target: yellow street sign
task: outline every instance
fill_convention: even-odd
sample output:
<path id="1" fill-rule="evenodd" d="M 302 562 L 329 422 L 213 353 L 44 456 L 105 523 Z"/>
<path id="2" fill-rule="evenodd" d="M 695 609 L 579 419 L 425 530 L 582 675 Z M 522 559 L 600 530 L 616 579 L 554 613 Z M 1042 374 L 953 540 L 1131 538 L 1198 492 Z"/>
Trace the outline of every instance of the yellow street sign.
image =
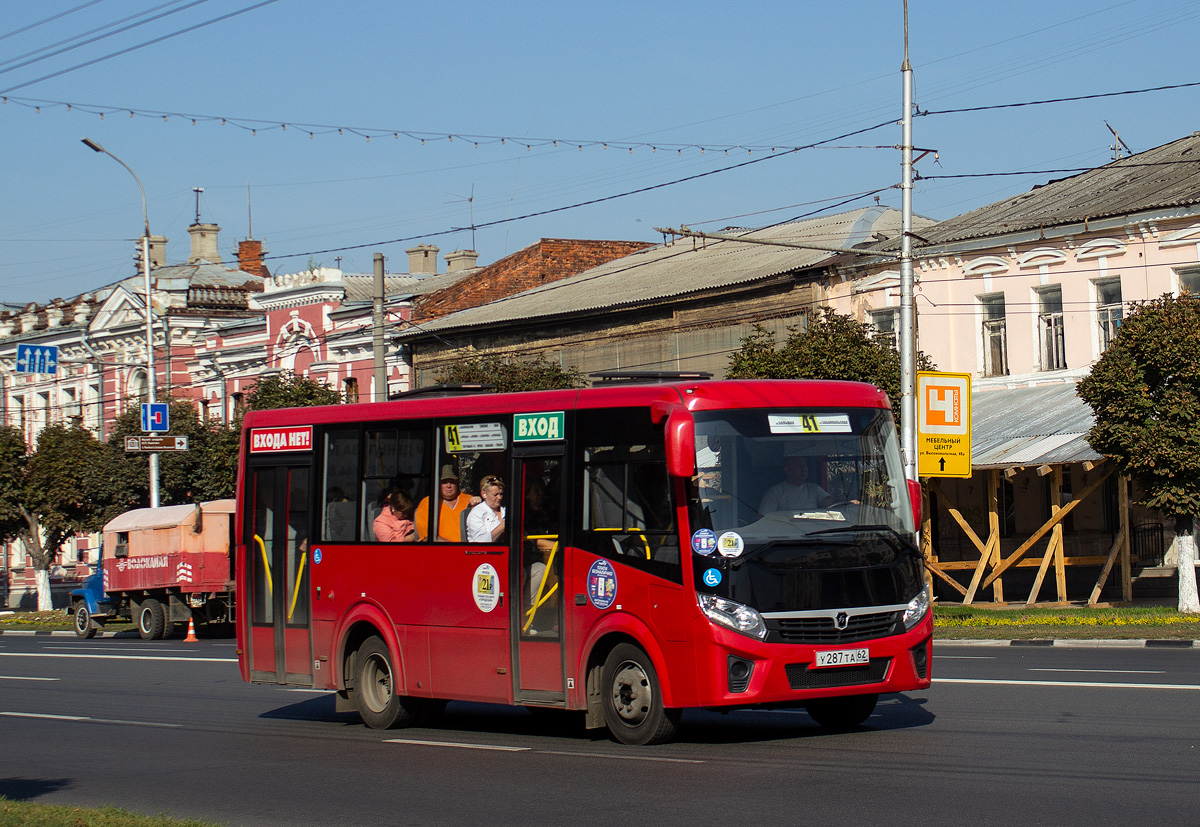
<path id="1" fill-rule="evenodd" d="M 968 477 L 972 476 L 971 457 L 971 391 L 969 374 L 930 372 L 917 372 L 917 470 L 919 476 L 936 477 Z"/>

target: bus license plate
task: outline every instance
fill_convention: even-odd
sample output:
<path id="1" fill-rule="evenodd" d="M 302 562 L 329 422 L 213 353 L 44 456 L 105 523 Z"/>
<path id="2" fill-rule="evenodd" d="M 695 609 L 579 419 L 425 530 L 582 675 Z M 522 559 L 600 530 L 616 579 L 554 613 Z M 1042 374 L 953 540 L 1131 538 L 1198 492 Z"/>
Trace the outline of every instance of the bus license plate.
<path id="1" fill-rule="evenodd" d="M 861 648 L 859 649 L 824 651 L 816 652 L 815 668 L 843 666 L 869 663 L 869 649 Z"/>

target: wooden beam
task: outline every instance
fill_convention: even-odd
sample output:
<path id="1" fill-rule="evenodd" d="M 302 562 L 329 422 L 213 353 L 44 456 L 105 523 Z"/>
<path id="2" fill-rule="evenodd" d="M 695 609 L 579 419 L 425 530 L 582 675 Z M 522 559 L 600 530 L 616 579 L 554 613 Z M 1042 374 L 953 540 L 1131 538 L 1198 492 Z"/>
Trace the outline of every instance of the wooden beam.
<path id="1" fill-rule="evenodd" d="M 1089 566 L 1101 566 L 1107 561 L 1107 554 L 1097 555 L 1068 556 L 1064 557 L 1064 565 L 1068 567 Z M 976 561 L 941 561 L 934 564 L 944 571 L 957 571 L 974 570 L 977 565 Z M 1031 559 L 1025 558 L 1013 564 L 1012 568 L 1032 568 L 1040 565 L 1040 558 Z"/>
<path id="2" fill-rule="evenodd" d="M 1000 562 L 999 537 L 1000 533 L 998 509 L 998 490 L 1001 483 L 999 470 L 989 470 L 986 476 L 988 487 L 989 532 L 988 545 L 991 551 L 989 555 L 989 565 L 994 566 Z M 1000 604 L 1004 602 L 1002 579 L 997 579 L 993 584 L 993 599 Z"/>
<path id="3" fill-rule="evenodd" d="M 1124 476 L 1118 476 L 1118 505 L 1120 524 L 1120 529 L 1123 540 L 1123 546 L 1121 554 L 1122 598 L 1126 603 L 1132 603 L 1131 548 L 1129 516 L 1129 482 Z"/>
<path id="4" fill-rule="evenodd" d="M 942 569 L 937 566 L 933 565 L 926 561 L 925 566 L 926 570 L 932 574 L 937 576 L 965 597 L 967 590 L 954 579 L 945 573 Z"/>
<path id="5" fill-rule="evenodd" d="M 1046 464 L 1045 465 L 1039 466 L 1036 470 L 1036 472 L 1039 477 L 1043 477 L 1051 473 L 1053 469 L 1053 465 Z"/>
<path id="6" fill-rule="evenodd" d="M 1014 478 L 1019 472 L 1023 470 L 1023 467 L 1012 467 L 1004 470 L 1004 476 L 1010 480 Z"/>
<path id="7" fill-rule="evenodd" d="M 1065 542 L 1064 542 L 1062 521 L 1059 521 L 1052 530 L 1055 541 L 1055 550 L 1054 559 L 1057 595 L 1059 602 L 1067 602 L 1065 571 L 1063 563 Z M 1055 465 L 1052 479 L 1052 514 L 1061 508 L 1063 476 L 1063 465 Z"/>
<path id="8" fill-rule="evenodd" d="M 1111 469 L 1090 483 L 1079 496 L 1063 507 L 1058 513 L 1054 515 L 1017 549 L 1000 563 L 982 585 L 986 587 L 1024 556 L 1028 550 L 1070 512 L 1076 505 L 1084 500 L 1099 487 L 1111 473 Z"/>
<path id="9" fill-rule="evenodd" d="M 1123 549 L 1125 537 L 1122 531 L 1115 539 L 1089 598 L 1088 607 L 1095 607 L 1103 587 L 1115 563 L 1119 553 Z"/>
<path id="10" fill-rule="evenodd" d="M 1057 536 L 1058 535 L 1052 534 L 1040 564 L 1036 577 L 1025 605 L 1029 607 L 1033 606 L 1036 602 L 1049 567 L 1050 562 L 1055 553 Z"/>
<path id="11" fill-rule="evenodd" d="M 981 555 L 986 556 L 986 546 L 978 537 L 949 497 L 947 495 L 936 480 L 930 480 L 929 484 L 934 491 L 945 501 L 948 512 L 971 541 Z"/>

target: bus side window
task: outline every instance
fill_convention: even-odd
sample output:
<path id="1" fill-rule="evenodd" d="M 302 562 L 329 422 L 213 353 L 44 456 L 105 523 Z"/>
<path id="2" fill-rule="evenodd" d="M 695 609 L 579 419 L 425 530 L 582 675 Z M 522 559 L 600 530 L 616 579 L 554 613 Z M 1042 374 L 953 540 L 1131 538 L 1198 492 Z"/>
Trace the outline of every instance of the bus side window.
<path id="1" fill-rule="evenodd" d="M 431 493 L 431 450 L 430 429 L 426 423 L 407 423 L 403 426 L 367 427 L 364 435 L 363 460 L 364 469 L 360 484 L 361 498 L 365 506 L 362 510 L 361 539 L 367 542 L 375 542 L 374 522 L 384 507 L 383 499 L 393 490 L 403 491 L 415 504 Z M 411 512 L 406 518 L 414 518 Z"/>
<path id="2" fill-rule="evenodd" d="M 576 455 L 581 471 L 582 492 L 577 501 L 581 516 L 579 545 L 594 553 L 678 582 L 682 575 L 671 483 L 666 466 L 663 428 L 652 424 L 648 408 L 579 410 L 576 425 L 577 444 Z"/>
<path id="3" fill-rule="evenodd" d="M 323 492 L 321 540 L 328 542 L 353 542 L 356 538 L 356 529 L 358 521 L 359 435 L 357 427 L 327 431 L 324 442 Z"/>

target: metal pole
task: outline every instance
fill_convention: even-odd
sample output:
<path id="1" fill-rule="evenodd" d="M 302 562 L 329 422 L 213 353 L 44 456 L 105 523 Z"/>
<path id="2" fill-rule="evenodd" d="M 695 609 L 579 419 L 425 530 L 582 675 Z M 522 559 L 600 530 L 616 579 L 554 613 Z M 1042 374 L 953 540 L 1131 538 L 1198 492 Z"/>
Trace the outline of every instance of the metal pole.
<path id="1" fill-rule="evenodd" d="M 149 242 L 150 232 L 145 191 L 139 177 L 126 163 L 99 144 L 85 137 L 81 141 L 93 151 L 107 155 L 116 161 L 132 175 L 139 188 L 144 222 L 144 230 L 142 240 L 142 266 L 144 277 L 146 319 L 145 324 L 146 329 L 148 402 L 152 404 L 156 402 L 156 375 L 154 361 L 154 348 L 152 306 L 152 286 L 150 270 Z M 150 507 L 159 507 L 159 458 L 157 453 L 150 453 L 149 458 L 149 473 Z"/>
<path id="2" fill-rule="evenodd" d="M 374 384 L 374 402 L 387 401 L 387 384 L 384 351 L 384 258 L 382 253 L 374 253 L 374 283 L 373 328 Z"/>
<path id="3" fill-rule="evenodd" d="M 902 67 L 903 97 L 902 140 L 902 173 L 901 196 L 902 226 L 900 271 L 901 303 L 900 308 L 901 344 L 900 350 L 901 368 L 901 438 L 906 479 L 917 480 L 915 401 L 915 331 L 914 280 L 912 254 L 912 198 L 913 176 L 912 103 L 912 71 L 908 55 L 908 30 L 907 1 L 904 5 L 904 59 Z"/>

